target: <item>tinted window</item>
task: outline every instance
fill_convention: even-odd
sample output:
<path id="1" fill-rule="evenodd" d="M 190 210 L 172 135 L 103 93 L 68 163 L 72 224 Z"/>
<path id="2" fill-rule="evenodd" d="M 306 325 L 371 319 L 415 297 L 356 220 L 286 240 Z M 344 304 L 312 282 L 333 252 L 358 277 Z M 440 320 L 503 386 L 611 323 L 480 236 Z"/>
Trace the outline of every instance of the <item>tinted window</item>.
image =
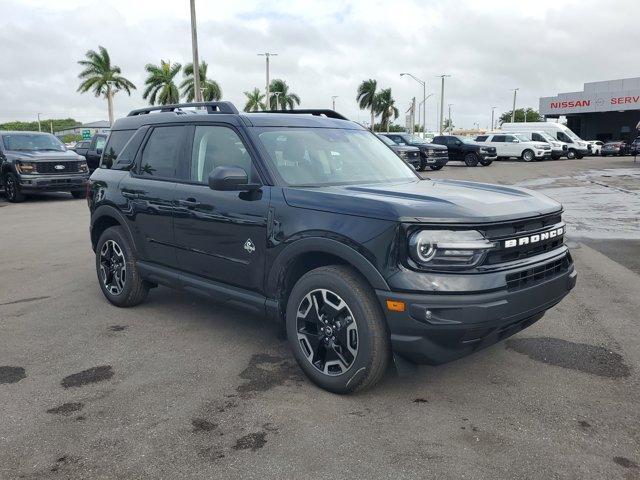
<path id="1" fill-rule="evenodd" d="M 534 141 L 546 142 L 546 141 L 540 134 L 536 133 L 532 133 L 531 135 L 531 139 Z"/>
<path id="2" fill-rule="evenodd" d="M 255 174 L 249 154 L 239 136 L 230 128 L 219 126 L 196 126 L 192 150 L 190 180 L 198 182 L 207 183 L 209 174 L 214 168 L 222 166 L 231 166 L 243 168 L 250 178 L 250 182 L 255 181 Z"/>
<path id="3" fill-rule="evenodd" d="M 568 143 L 573 143 L 573 140 L 567 135 L 563 132 L 559 131 L 557 133 L 557 139 L 563 142 Z"/>
<path id="4" fill-rule="evenodd" d="M 153 130 L 143 150 L 139 171 L 139 175 L 163 178 L 176 178 L 183 143 L 185 127 L 181 126 L 168 126 L 166 127 L 158 127 Z"/>
<path id="5" fill-rule="evenodd" d="M 96 150 L 100 149 L 104 149 L 104 147 L 106 143 L 106 137 L 102 136 L 98 137 L 97 136 L 95 146 Z"/>
<path id="6" fill-rule="evenodd" d="M 120 153 L 135 131 L 136 130 L 123 130 L 121 131 L 112 131 L 109 136 L 102 154 L 100 168 L 111 168 Z M 86 142 L 85 146 L 83 141 L 83 148 L 87 148 L 90 142 Z"/>
<path id="7" fill-rule="evenodd" d="M 477 136 L 475 139 L 475 141 L 479 142 L 483 142 L 487 140 L 488 136 L 487 135 L 483 135 L 481 136 Z"/>
<path id="8" fill-rule="evenodd" d="M 494 142 L 505 142 L 505 136 L 503 135 L 494 135 L 491 141 Z"/>
<path id="9" fill-rule="evenodd" d="M 446 139 L 443 137 L 434 137 L 432 141 L 434 144 L 446 145 Z"/>

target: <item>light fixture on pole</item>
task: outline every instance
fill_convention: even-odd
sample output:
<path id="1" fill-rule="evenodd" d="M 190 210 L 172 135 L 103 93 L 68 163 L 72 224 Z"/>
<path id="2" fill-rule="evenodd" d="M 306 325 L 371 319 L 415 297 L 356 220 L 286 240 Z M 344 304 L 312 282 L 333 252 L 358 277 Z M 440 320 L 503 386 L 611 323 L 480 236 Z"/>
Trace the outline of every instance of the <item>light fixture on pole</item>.
<path id="1" fill-rule="evenodd" d="M 279 96 L 282 92 L 277 91 L 272 94 L 275 95 L 276 99 L 275 108 L 275 110 L 278 110 L 279 104 Z"/>
<path id="2" fill-rule="evenodd" d="M 516 88 L 512 89 L 514 93 L 513 100 L 513 106 L 511 119 L 511 123 L 514 123 L 515 121 L 515 114 L 516 104 L 517 92 L 519 89 L 520 88 Z"/>
<path id="3" fill-rule="evenodd" d="M 492 131 L 495 129 L 494 118 L 496 106 L 492 106 L 491 109 L 491 121 L 490 130 Z"/>
<path id="4" fill-rule="evenodd" d="M 196 102 L 202 102 L 202 93 L 200 89 L 200 73 L 198 53 L 198 47 L 197 34 L 196 21 L 195 0 L 190 0 L 191 26 L 192 47 L 194 82 L 194 96 Z"/>
<path id="5" fill-rule="evenodd" d="M 332 99 L 332 108 L 335 112 L 336 107 L 335 102 L 337 97 L 339 96 L 335 95 L 331 97 Z"/>
<path id="6" fill-rule="evenodd" d="M 447 77 L 451 77 L 451 75 L 443 74 L 435 76 L 441 78 L 441 84 L 440 113 L 440 117 L 439 134 L 441 135 L 443 131 L 444 113 L 444 86 L 445 78 Z"/>
<path id="7" fill-rule="evenodd" d="M 264 56 L 266 61 L 266 87 L 265 89 L 268 106 L 270 109 L 270 57 L 279 55 L 276 53 L 267 52 L 263 53 L 259 53 L 258 56 Z"/>
<path id="8" fill-rule="evenodd" d="M 423 89 L 423 101 L 421 102 L 423 106 L 422 118 L 422 122 L 423 138 L 426 131 L 426 98 L 427 100 L 426 91 L 426 81 L 420 79 L 416 77 L 410 73 L 400 73 L 401 77 L 406 75 L 409 76 L 422 85 Z M 420 112 L 419 115 L 420 117 Z"/>

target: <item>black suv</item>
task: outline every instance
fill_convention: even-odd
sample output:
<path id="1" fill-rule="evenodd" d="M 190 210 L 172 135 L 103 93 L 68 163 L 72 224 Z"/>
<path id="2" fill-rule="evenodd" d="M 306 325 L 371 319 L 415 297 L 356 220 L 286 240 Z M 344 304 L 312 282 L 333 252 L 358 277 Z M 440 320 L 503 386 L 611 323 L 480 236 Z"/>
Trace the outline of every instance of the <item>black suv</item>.
<path id="1" fill-rule="evenodd" d="M 575 286 L 576 274 L 568 248 L 563 243 L 562 206 L 544 195 L 517 188 L 450 180 L 424 180 L 370 132 L 330 110 L 240 113 L 227 101 L 139 109 L 115 122 L 103 154 L 101 167 L 92 174 L 89 199 L 91 235 L 99 284 L 108 301 L 123 308 L 138 305 L 157 284 L 189 290 L 284 322 L 293 354 L 308 378 L 329 391 L 345 393 L 376 384 L 392 359 L 436 364 L 451 361 L 499 341 L 533 324 Z M 205 107 L 190 114 L 186 108 L 194 106 Z"/>
<path id="2" fill-rule="evenodd" d="M 24 200 L 25 194 L 46 191 L 68 191 L 76 198 L 81 198 L 85 196 L 87 182 L 89 175 L 85 158 L 67 149 L 54 135 L 47 133 L 19 131 L 0 131 L 0 181 L 4 187 L 7 200 L 11 202 L 19 202 Z"/>
<path id="3" fill-rule="evenodd" d="M 420 150 L 416 147 L 411 146 L 407 145 L 400 145 L 396 143 L 384 135 L 378 134 L 378 138 L 384 143 L 402 159 L 413 166 L 416 170 L 417 169 L 421 168 L 421 155 Z"/>
<path id="4" fill-rule="evenodd" d="M 463 137 L 452 135 L 443 135 L 434 137 L 433 143 L 447 146 L 450 161 L 462 161 L 468 166 L 473 167 L 479 164 L 483 166 L 489 166 L 497 157 L 496 151 L 495 147 L 489 147 L 481 145 L 472 140 Z"/>
<path id="5" fill-rule="evenodd" d="M 96 134 L 91 139 L 78 142 L 71 150 L 84 157 L 88 165 L 90 172 L 93 172 L 99 165 L 103 149 L 106 143 L 107 134 Z"/>
<path id="6" fill-rule="evenodd" d="M 447 153 L 447 149 L 439 145 L 435 145 L 415 135 L 404 133 L 382 133 L 382 135 L 390 139 L 397 144 L 401 146 L 407 145 L 416 147 L 420 149 L 421 157 L 420 165 L 415 168 L 419 171 L 425 170 L 427 166 L 432 170 L 440 170 L 446 165 L 449 159 Z"/>

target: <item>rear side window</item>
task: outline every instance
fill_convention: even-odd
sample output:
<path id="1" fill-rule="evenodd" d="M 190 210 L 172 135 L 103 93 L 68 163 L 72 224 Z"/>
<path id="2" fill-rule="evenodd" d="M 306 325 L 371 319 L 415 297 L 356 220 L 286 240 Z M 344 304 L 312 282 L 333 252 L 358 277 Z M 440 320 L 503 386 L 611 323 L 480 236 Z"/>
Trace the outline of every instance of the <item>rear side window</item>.
<path id="1" fill-rule="evenodd" d="M 505 136 L 503 135 L 494 135 L 491 141 L 494 142 L 498 142 L 502 143 L 505 142 Z"/>
<path id="2" fill-rule="evenodd" d="M 138 173 L 143 176 L 162 178 L 169 178 L 173 179 L 178 177 L 178 168 L 180 165 L 180 158 L 182 154 L 185 131 L 185 126 L 167 126 L 154 128 L 142 152 L 140 165 Z"/>
<path id="3" fill-rule="evenodd" d="M 121 130 L 119 131 L 112 131 L 109 136 L 103 150 L 100 168 L 111 169 L 119 155 L 126 144 L 134 134 L 136 130 Z M 83 145 L 84 149 L 89 145 Z"/>
<path id="4" fill-rule="evenodd" d="M 487 140 L 488 136 L 486 135 L 480 135 L 482 136 L 477 136 L 475 139 L 475 141 L 479 142 L 483 142 Z"/>

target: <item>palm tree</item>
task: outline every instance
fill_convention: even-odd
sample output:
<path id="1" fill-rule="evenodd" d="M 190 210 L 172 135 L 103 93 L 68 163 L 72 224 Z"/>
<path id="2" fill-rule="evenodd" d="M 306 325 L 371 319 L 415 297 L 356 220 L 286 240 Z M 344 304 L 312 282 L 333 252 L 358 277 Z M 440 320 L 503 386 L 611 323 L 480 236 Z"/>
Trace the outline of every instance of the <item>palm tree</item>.
<path id="1" fill-rule="evenodd" d="M 377 81 L 373 79 L 369 79 L 362 82 L 358 88 L 356 100 L 357 100 L 360 109 L 370 109 L 371 113 L 371 130 L 374 130 L 375 119 L 376 113 L 375 102 L 377 86 Z"/>
<path id="2" fill-rule="evenodd" d="M 97 98 L 102 95 L 106 97 L 108 104 L 108 112 L 110 125 L 114 122 L 113 108 L 113 95 L 123 89 L 129 96 L 132 90 L 136 89 L 135 85 L 127 79 L 121 76 L 121 68 L 111 64 L 111 60 L 108 51 L 102 46 L 98 47 L 99 52 L 92 50 L 88 50 L 85 55 L 86 59 L 77 62 L 85 68 L 78 76 L 82 81 L 77 91 L 83 93 L 92 90 Z"/>
<path id="3" fill-rule="evenodd" d="M 283 110 L 293 110 L 294 105 L 300 105 L 300 99 L 298 95 L 292 92 L 289 92 L 289 87 L 285 81 L 280 79 L 274 79 L 271 83 L 269 88 L 271 97 L 268 101 L 270 110 L 277 110 L 279 108 Z"/>
<path id="4" fill-rule="evenodd" d="M 381 114 L 381 127 L 385 132 L 388 126 L 388 122 L 391 117 L 394 119 L 398 118 L 399 112 L 395 105 L 395 100 L 393 99 L 391 89 L 387 88 L 382 90 L 375 96 L 374 103 L 375 109 L 377 113 Z"/>
<path id="5" fill-rule="evenodd" d="M 244 94 L 247 99 L 244 109 L 245 112 L 264 110 L 266 109 L 266 105 L 263 101 L 265 97 L 265 93 L 263 95 L 257 87 L 251 92 L 245 91 Z"/>
<path id="6" fill-rule="evenodd" d="M 202 97 L 204 101 L 219 101 L 222 97 L 222 92 L 219 84 L 215 81 L 207 78 L 207 72 L 208 64 L 202 60 L 199 64 L 199 73 L 200 87 L 202 90 Z M 179 87 L 182 89 L 182 94 L 189 103 L 195 99 L 195 81 L 193 63 L 189 63 L 184 66 L 183 72 L 186 77 Z"/>
<path id="7" fill-rule="evenodd" d="M 151 105 L 159 104 L 162 105 L 170 104 L 179 102 L 179 90 L 175 83 L 175 78 L 182 68 L 181 64 L 168 61 L 161 60 L 161 65 L 147 64 L 145 68 L 149 75 L 145 81 L 146 88 L 143 94 L 143 99 L 148 99 Z"/>

